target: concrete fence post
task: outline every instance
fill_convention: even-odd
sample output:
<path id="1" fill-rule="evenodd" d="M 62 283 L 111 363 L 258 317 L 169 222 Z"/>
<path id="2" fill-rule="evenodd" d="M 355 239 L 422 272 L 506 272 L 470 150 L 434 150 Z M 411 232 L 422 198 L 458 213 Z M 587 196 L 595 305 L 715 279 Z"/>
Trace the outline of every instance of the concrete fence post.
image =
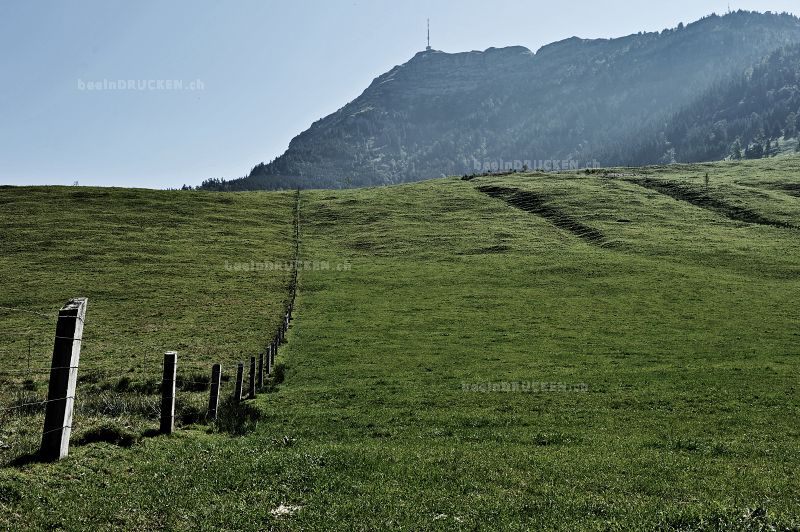
<path id="1" fill-rule="evenodd" d="M 237 366 L 237 373 L 234 394 L 234 398 L 236 402 L 240 402 L 242 398 L 243 380 L 243 376 L 244 366 L 242 362 L 239 362 Z"/>
<path id="2" fill-rule="evenodd" d="M 256 381 L 256 357 L 251 355 L 250 362 L 249 371 L 248 394 L 248 398 L 252 399 L 256 397 L 255 383 Z"/>
<path id="3" fill-rule="evenodd" d="M 271 365 L 270 363 L 271 370 L 273 370 L 275 365 L 275 361 L 277 353 L 277 341 L 273 341 L 271 344 L 270 357 L 271 355 Z"/>
<path id="4" fill-rule="evenodd" d="M 160 432 L 163 434 L 172 434 L 174 431 L 176 388 L 177 364 L 177 352 L 167 352 L 164 356 L 162 387 L 161 409 L 160 422 Z"/>
<path id="5" fill-rule="evenodd" d="M 44 426 L 40 451 L 41 459 L 49 461 L 59 460 L 68 456 L 73 417 L 73 410 L 85 315 L 88 299 L 84 298 L 76 298 L 69 301 L 60 309 L 57 322 L 48 389 Z"/>
<path id="6" fill-rule="evenodd" d="M 210 386 L 210 395 L 208 411 L 208 418 L 211 420 L 217 420 L 217 415 L 219 403 L 219 395 L 221 384 L 221 364 L 214 364 L 212 367 L 211 381 Z"/>

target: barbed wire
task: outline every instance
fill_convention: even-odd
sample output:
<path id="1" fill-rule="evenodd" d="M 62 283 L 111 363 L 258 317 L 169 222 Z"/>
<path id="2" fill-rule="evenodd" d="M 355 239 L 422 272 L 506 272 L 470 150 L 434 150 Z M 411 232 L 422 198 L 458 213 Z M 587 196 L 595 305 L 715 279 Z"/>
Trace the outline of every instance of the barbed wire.
<path id="1" fill-rule="evenodd" d="M 0 310 L 15 311 L 30 314 L 49 319 L 56 318 L 58 317 L 58 314 L 48 314 L 28 309 L 24 309 L 15 307 L 10 307 L 0 306 Z"/>
<path id="2" fill-rule="evenodd" d="M 14 335 L 27 336 L 31 338 L 36 338 L 41 341 L 45 341 L 44 340 L 45 335 L 49 340 L 49 335 L 53 330 L 48 326 L 47 331 L 43 330 L 38 331 L 27 328 L 24 330 L 17 331 L 11 330 L 7 327 L 5 325 L 1 331 L 0 329 L 0 337 L 7 335 L 10 336 Z"/>
<path id="3" fill-rule="evenodd" d="M 50 433 L 61 431 L 68 428 L 71 430 L 75 428 L 75 424 L 73 422 L 73 424 L 55 428 L 44 432 L 43 431 L 42 436 L 44 436 Z"/>
<path id="4" fill-rule="evenodd" d="M 5 375 L 40 375 L 47 374 L 54 370 L 78 369 L 78 366 L 61 366 L 57 367 L 44 367 L 34 368 L 22 370 L 12 370 L 14 369 L 0 371 L 0 376 Z"/>
<path id="5" fill-rule="evenodd" d="M 0 408 L 0 412 L 4 412 L 13 411 L 28 407 L 35 406 L 39 406 L 54 402 L 65 401 L 69 399 L 75 399 L 75 395 L 61 398 L 51 399 L 29 403 L 25 403 L 20 405 L 16 405 L 11 407 L 6 407 Z"/>

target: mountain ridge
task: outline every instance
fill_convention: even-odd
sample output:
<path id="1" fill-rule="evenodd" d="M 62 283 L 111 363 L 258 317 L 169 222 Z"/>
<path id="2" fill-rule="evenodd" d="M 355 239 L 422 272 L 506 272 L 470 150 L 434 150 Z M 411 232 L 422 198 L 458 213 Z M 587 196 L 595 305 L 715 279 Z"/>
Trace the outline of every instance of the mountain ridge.
<path id="1" fill-rule="evenodd" d="M 269 163 L 256 165 L 246 178 L 231 181 L 207 180 L 202 188 L 230 190 L 285 188 L 337 188 L 398 183 L 471 171 L 477 163 L 522 160 L 593 160 L 609 151 L 608 147 L 636 131 L 648 131 L 691 102 L 715 84 L 733 77 L 778 48 L 800 42 L 800 20 L 790 15 L 739 11 L 725 16 L 711 15 L 685 26 L 609 39 L 584 39 L 572 37 L 542 46 L 535 53 L 521 45 L 452 54 L 434 50 L 415 53 L 410 60 L 376 77 L 359 96 L 292 139 L 286 152 Z"/>

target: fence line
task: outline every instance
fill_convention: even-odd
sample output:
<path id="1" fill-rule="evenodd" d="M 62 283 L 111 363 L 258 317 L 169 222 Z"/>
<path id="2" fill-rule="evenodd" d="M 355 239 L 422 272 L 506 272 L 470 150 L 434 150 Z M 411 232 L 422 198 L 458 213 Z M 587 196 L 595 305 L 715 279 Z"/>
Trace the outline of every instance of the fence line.
<path id="1" fill-rule="evenodd" d="M 173 433 L 175 426 L 175 405 L 178 392 L 190 394 L 207 391 L 209 399 L 206 420 L 213 421 L 217 419 L 220 399 L 234 389 L 238 391 L 237 400 L 254 399 L 258 390 L 275 383 L 276 359 L 292 321 L 297 292 L 300 251 L 300 191 L 296 190 L 294 197 L 292 228 L 293 245 L 291 274 L 289 278 L 287 298 L 283 301 L 281 323 L 268 337 L 265 348 L 254 356 L 249 355 L 249 372 L 243 360 L 238 366 L 229 364 L 225 367 L 238 369 L 239 379 L 233 380 L 230 374 L 224 374 L 222 365 L 217 363 L 210 367 L 193 363 L 187 368 L 179 366 L 176 353 L 168 352 L 164 359 L 163 373 L 159 382 L 158 372 L 147 370 L 148 358 L 142 359 L 141 372 L 122 372 L 104 368 L 90 368 L 85 374 L 93 379 L 117 376 L 122 380 L 126 377 L 144 378 L 148 390 L 160 388 L 161 408 L 156 407 L 154 413 L 159 411 L 160 431 L 166 434 Z M 76 395 L 81 345 L 92 337 L 84 335 L 86 299 L 71 300 L 56 314 L 15 307 L 0 307 L 0 311 L 17 312 L 49 320 L 57 317 L 56 335 L 50 337 L 54 343 L 51 366 L 31 365 L 31 331 L 2 331 L 6 335 L 16 334 L 28 336 L 28 369 L 12 369 L 0 371 L 0 378 L 19 378 L 49 375 L 47 398 L 39 401 L 31 401 L 0 408 L 1 415 L 32 409 L 45 409 L 45 416 L 39 458 L 46 460 L 58 460 L 68 455 L 70 434 L 78 424 L 73 419 Z M 29 390 L 21 390 L 17 400 L 26 401 L 25 392 L 35 393 L 35 381 Z M 206 379 L 197 376 L 201 372 L 210 376 Z M 181 378 L 187 371 L 192 374 L 188 378 Z M 248 381 L 244 381 L 246 370 Z"/>

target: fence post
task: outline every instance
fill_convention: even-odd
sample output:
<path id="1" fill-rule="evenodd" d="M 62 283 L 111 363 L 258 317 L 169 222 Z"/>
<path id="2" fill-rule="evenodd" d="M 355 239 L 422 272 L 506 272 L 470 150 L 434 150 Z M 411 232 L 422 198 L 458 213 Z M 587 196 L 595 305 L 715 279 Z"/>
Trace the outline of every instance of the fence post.
<path id="1" fill-rule="evenodd" d="M 252 355 L 250 359 L 249 376 L 249 390 L 248 396 L 251 400 L 256 397 L 255 385 L 256 379 L 256 357 Z"/>
<path id="2" fill-rule="evenodd" d="M 272 373 L 273 362 L 272 353 L 273 345 L 272 343 L 268 345 L 266 355 L 266 374 L 269 375 Z"/>
<path id="3" fill-rule="evenodd" d="M 212 371 L 210 389 L 210 397 L 208 411 L 208 418 L 212 420 L 217 420 L 217 413 L 219 402 L 219 394 L 221 383 L 221 364 L 214 364 L 212 367 Z"/>
<path id="4" fill-rule="evenodd" d="M 257 385 L 259 389 L 263 388 L 264 382 L 264 369 L 265 355 L 263 351 L 259 353 L 258 370 Z"/>
<path id="5" fill-rule="evenodd" d="M 239 361 L 237 368 L 237 372 L 235 388 L 234 393 L 234 398 L 236 402 L 240 402 L 242 397 L 243 379 L 243 363 Z"/>
<path id="6" fill-rule="evenodd" d="M 174 430 L 175 407 L 177 363 L 177 352 L 166 352 L 164 356 L 162 387 L 160 430 L 161 434 L 172 434 Z"/>
<path id="7" fill-rule="evenodd" d="M 48 389 L 44 426 L 40 452 L 41 458 L 48 461 L 60 460 L 68 455 L 73 416 L 73 410 L 82 337 L 87 302 L 87 298 L 70 299 L 60 310 L 57 322 Z"/>
<path id="8" fill-rule="evenodd" d="M 273 340 L 270 347 L 271 347 L 270 354 L 271 358 L 271 362 L 270 366 L 271 370 L 271 372 L 275 365 L 275 360 L 277 352 L 277 341 Z"/>

